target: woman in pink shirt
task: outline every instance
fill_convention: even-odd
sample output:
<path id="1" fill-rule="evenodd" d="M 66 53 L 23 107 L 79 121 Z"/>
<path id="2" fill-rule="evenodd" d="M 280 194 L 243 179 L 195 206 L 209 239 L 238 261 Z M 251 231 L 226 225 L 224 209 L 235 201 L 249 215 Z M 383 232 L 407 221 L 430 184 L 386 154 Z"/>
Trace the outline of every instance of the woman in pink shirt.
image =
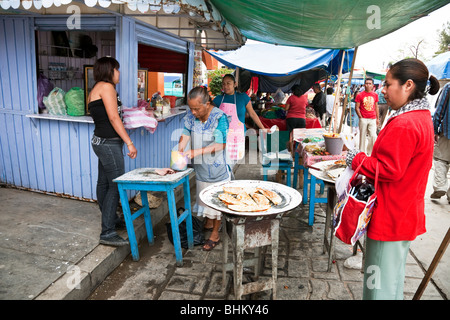
<path id="1" fill-rule="evenodd" d="M 291 89 L 293 93 L 287 100 L 285 105 L 285 109 L 287 113 L 286 120 L 287 130 L 290 135 L 290 146 L 292 151 L 292 130 L 296 128 L 306 128 L 306 108 L 308 104 L 308 100 L 307 97 L 301 89 L 299 85 L 295 84 Z"/>
<path id="2" fill-rule="evenodd" d="M 295 85 L 291 88 L 293 93 L 288 99 L 285 106 L 285 110 L 287 111 L 286 121 L 287 127 L 287 131 L 291 132 L 295 128 L 306 128 L 306 108 L 308 104 L 307 96 L 302 93 L 304 93 L 301 89 L 299 85 Z"/>

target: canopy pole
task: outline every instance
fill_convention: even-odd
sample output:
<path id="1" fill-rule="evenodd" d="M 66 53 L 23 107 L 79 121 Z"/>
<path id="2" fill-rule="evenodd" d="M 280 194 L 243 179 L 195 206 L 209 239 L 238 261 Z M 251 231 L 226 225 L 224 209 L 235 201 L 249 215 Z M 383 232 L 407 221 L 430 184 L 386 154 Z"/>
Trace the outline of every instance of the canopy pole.
<path id="1" fill-rule="evenodd" d="M 348 94 L 349 90 L 348 90 L 346 92 L 343 105 L 343 110 L 340 124 L 339 129 L 339 134 L 342 130 L 343 123 L 346 113 L 346 109 L 348 101 Z M 351 83 L 353 74 L 358 47 L 355 47 L 354 52 L 351 69 L 348 82 L 347 83 L 347 89 L 351 88 Z M 350 128 L 352 124 L 351 120 L 352 121 L 351 117 L 352 113 L 350 109 L 350 126 Z"/>
<path id="2" fill-rule="evenodd" d="M 345 58 L 345 51 L 342 51 L 342 59 L 340 68 L 338 76 L 338 81 L 337 90 L 333 107 L 333 110 L 331 119 L 330 124 L 329 131 L 330 133 L 333 121 L 334 120 L 333 132 L 336 132 L 337 122 L 337 115 L 338 107 L 340 99 L 340 86 L 342 75 L 342 71 Z"/>

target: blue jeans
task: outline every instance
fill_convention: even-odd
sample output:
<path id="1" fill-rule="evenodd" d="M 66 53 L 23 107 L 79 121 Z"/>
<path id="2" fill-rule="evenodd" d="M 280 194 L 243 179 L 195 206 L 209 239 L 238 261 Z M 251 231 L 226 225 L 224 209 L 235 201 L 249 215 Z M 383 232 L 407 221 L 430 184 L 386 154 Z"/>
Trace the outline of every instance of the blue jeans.
<path id="1" fill-rule="evenodd" d="M 98 204 L 102 214 L 102 230 L 100 236 L 101 239 L 107 239 L 117 234 L 115 230 L 115 225 L 118 219 L 117 213 L 116 213 L 120 198 L 117 185 L 113 180 L 126 172 L 125 171 L 123 149 L 123 141 L 120 139 L 111 139 L 99 138 L 94 135 L 91 141 L 91 144 L 94 152 L 98 158 L 98 173 L 97 188 L 96 188 Z"/>

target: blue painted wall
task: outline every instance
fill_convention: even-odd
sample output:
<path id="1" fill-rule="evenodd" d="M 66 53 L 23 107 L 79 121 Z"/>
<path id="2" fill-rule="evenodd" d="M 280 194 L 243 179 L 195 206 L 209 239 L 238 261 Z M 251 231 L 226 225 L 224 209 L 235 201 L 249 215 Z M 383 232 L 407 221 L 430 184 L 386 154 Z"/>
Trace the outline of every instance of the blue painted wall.
<path id="1" fill-rule="evenodd" d="M 26 114 L 38 114 L 37 98 L 37 82 L 34 27 L 35 29 L 35 18 L 19 16 L 0 16 L 0 182 L 19 187 L 71 196 L 77 198 L 96 199 L 97 159 L 89 143 L 95 126 L 89 123 L 27 118 Z M 172 39 L 166 34 L 159 35 L 158 31 L 151 27 L 144 26 L 127 17 L 115 17 L 116 25 L 116 57 L 121 65 L 121 83 L 117 88 L 125 106 L 133 106 L 137 104 L 136 90 L 137 86 L 137 42 L 144 39 L 150 43 L 152 36 L 158 35 L 158 40 L 162 45 L 165 40 L 168 47 L 175 46 L 177 50 L 189 53 L 192 45 L 177 38 Z M 138 150 L 138 159 L 132 160 L 125 155 L 126 171 L 141 167 L 168 167 L 170 163 L 170 150 L 177 144 L 182 125 L 182 114 L 158 123 L 156 131 L 152 134 L 142 128 L 128 131 Z M 57 19 L 45 18 L 37 18 L 49 22 L 52 28 L 59 25 Z M 188 72 L 188 77 L 192 78 L 192 68 Z M 193 61 L 191 54 L 188 61 Z M 66 19 L 57 18 L 62 22 Z"/>

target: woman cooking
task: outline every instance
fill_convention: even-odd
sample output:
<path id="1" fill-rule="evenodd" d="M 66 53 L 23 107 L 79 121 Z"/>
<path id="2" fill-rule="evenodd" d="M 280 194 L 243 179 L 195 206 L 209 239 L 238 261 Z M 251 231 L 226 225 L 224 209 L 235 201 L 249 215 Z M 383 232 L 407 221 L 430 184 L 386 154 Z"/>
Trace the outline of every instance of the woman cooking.
<path id="1" fill-rule="evenodd" d="M 364 267 L 363 298 L 367 300 L 394 299 L 403 299 L 403 289 L 406 259 L 411 241 L 425 232 L 424 196 L 428 177 L 432 165 L 433 143 L 434 132 L 426 93 L 435 94 L 439 91 L 439 82 L 434 76 L 430 76 L 427 67 L 418 59 L 405 59 L 394 64 L 387 73 L 385 84 L 382 92 L 389 106 L 394 112 L 378 135 L 371 156 L 357 150 L 348 151 L 347 164 L 355 170 L 362 162 L 361 173 L 370 179 L 374 179 L 377 163 L 379 167 L 379 175 L 376 204 L 367 232 L 366 254 Z M 431 87 L 426 91 L 428 80 Z"/>
<path id="2" fill-rule="evenodd" d="M 239 160 L 243 158 L 245 153 L 245 115 L 246 111 L 257 126 L 261 129 L 265 128 L 252 106 L 251 101 L 247 94 L 236 92 L 236 82 L 234 76 L 230 74 L 226 74 L 222 80 L 222 86 L 223 94 L 216 97 L 213 102 L 221 110 L 231 117 L 231 121 L 226 143 L 227 161 L 231 167 Z"/>
<path id="3" fill-rule="evenodd" d="M 210 251 L 217 245 L 220 239 L 219 232 L 222 217 L 221 212 L 208 207 L 203 203 L 199 197 L 200 192 L 205 188 L 212 184 L 222 181 L 229 181 L 231 177 L 230 172 L 225 160 L 225 154 L 224 152 L 229 121 L 229 117 L 221 110 L 217 108 L 211 103 L 209 94 L 205 87 L 196 87 L 191 90 L 188 95 L 188 104 L 190 109 L 187 113 L 184 119 L 184 128 L 179 141 L 178 151 L 184 153 L 188 158 L 192 159 L 193 166 L 196 174 L 196 187 L 197 196 L 193 211 L 199 215 L 205 217 L 205 229 L 212 229 L 211 235 L 202 248 L 206 251 Z M 190 150 L 186 150 L 188 143 L 190 141 Z"/>

